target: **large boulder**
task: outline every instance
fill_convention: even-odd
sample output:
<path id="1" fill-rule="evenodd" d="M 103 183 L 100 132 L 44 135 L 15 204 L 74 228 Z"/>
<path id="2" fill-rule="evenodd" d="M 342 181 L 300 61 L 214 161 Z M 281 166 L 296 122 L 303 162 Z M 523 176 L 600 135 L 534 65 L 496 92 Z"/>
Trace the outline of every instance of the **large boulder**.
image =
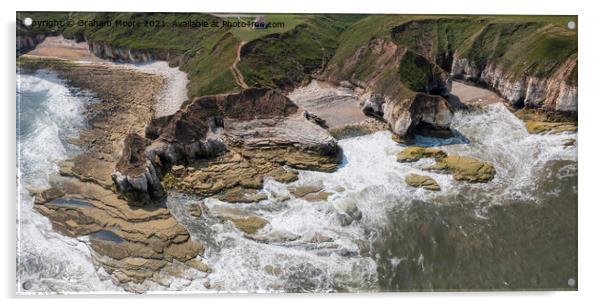
<path id="1" fill-rule="evenodd" d="M 440 159 L 433 165 L 427 168 L 430 170 L 438 170 L 451 172 L 455 180 L 467 181 L 473 183 L 480 182 L 487 182 L 492 180 L 495 175 L 495 167 L 490 163 L 481 161 L 477 159 L 469 157 L 453 155 L 451 155 L 444 158 Z"/>
<path id="2" fill-rule="evenodd" d="M 432 178 L 428 176 L 420 175 L 412 173 L 405 177 L 405 183 L 413 187 L 419 188 L 423 188 L 429 190 L 436 191 L 440 191 L 440 187 L 436 181 Z"/>
<path id="3" fill-rule="evenodd" d="M 437 131 L 446 132 L 445 135 L 451 135 L 450 125 L 453 118 L 453 112 L 450 105 L 446 99 L 440 96 L 431 95 L 424 93 L 416 93 L 413 97 L 404 99 L 390 99 L 381 95 L 372 94 L 361 105 L 364 114 L 378 118 L 387 122 L 391 131 L 399 138 L 407 138 L 423 129 L 428 129 L 431 131 Z"/>
<path id="4" fill-rule="evenodd" d="M 433 148 L 414 146 L 407 147 L 401 152 L 397 156 L 397 162 L 415 162 L 423 158 L 433 158 L 437 160 L 445 157 L 448 155 L 444 151 L 439 149 Z"/>

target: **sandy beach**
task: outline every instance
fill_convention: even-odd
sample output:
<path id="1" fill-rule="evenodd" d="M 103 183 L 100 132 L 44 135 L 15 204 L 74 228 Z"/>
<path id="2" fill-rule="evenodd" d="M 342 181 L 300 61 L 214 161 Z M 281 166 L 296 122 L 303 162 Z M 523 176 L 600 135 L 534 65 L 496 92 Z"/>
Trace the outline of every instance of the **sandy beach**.
<path id="1" fill-rule="evenodd" d="M 452 90 L 449 97 L 448 101 L 455 107 L 459 105 L 484 106 L 493 103 L 499 102 L 504 100 L 495 93 L 487 89 L 471 85 L 457 81 L 452 81 Z"/>
<path id="2" fill-rule="evenodd" d="M 145 63 L 127 64 L 117 64 L 100 58 L 91 53 L 86 42 L 79 43 L 66 39 L 62 36 L 49 36 L 33 50 L 27 53 L 27 55 L 60 59 L 82 63 L 105 66 L 109 65 L 121 68 L 130 68 L 153 74 L 159 75 L 165 79 L 165 88 L 156 95 L 157 103 L 155 107 L 155 116 L 159 117 L 173 114 L 179 109 L 182 103 L 188 99 L 187 94 L 187 90 L 188 78 L 185 72 L 181 71 L 176 67 L 169 67 L 168 63 L 163 61 L 157 61 Z"/>

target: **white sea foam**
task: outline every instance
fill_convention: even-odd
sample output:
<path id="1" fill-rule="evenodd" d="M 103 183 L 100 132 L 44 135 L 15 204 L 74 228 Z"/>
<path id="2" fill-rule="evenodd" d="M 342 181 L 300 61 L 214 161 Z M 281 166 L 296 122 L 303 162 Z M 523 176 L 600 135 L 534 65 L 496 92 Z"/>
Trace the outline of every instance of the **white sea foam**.
<path id="1" fill-rule="evenodd" d="M 389 262 L 396 265 L 403 259 L 371 251 L 371 244 L 383 234 L 383 229 L 390 223 L 388 211 L 411 205 L 413 200 L 433 201 L 462 196 L 479 203 L 478 195 L 490 195 L 480 208 L 475 209 L 475 217 L 487 219 L 487 206 L 502 204 L 507 200 L 538 201 L 534 196 L 538 173 L 549 160 L 577 160 L 576 147 L 563 147 L 564 138 L 577 138 L 576 134 L 558 135 L 529 135 L 521 122 L 501 104 L 494 104 L 479 112 L 456 114 L 452 125 L 470 142 L 443 146 L 441 140 L 427 138 L 419 139 L 423 144 L 438 145 L 447 152 L 471 156 L 494 164 L 497 171 L 495 179 L 489 183 L 473 184 L 455 181 L 450 175 L 422 171 L 421 167 L 434 161 L 426 159 L 413 163 L 398 163 L 394 156 L 405 147 L 393 142 L 388 131 L 339 141 L 344 153 L 344 161 L 335 173 L 301 171 L 297 182 L 284 185 L 268 178 L 263 189 L 270 198 L 256 204 L 230 204 L 211 199 L 206 200 L 206 206 L 230 206 L 241 208 L 268 220 L 270 224 L 256 234 L 270 239 L 266 242 L 250 239 L 229 223 L 207 216 L 201 219 L 191 217 L 187 209 L 198 200 L 185 195 L 171 194 L 167 203 L 173 213 L 189 230 L 194 239 L 202 241 L 206 248 L 203 256 L 212 269 L 208 277 L 212 291 L 368 291 L 378 289 L 377 259 L 391 257 Z M 56 162 L 68 156 L 70 152 L 63 139 L 83 124 L 81 114 L 83 101 L 77 97 L 73 97 L 61 83 L 49 77 L 21 76 L 21 92 L 45 94 L 38 116 L 20 120 L 31 120 L 27 135 L 18 140 L 21 155 L 20 182 L 19 262 L 18 287 L 25 282 L 30 282 L 34 291 L 113 291 L 118 289 L 111 282 L 101 279 L 92 262 L 85 238 L 80 240 L 63 236 L 53 231 L 47 219 L 32 210 L 32 201 L 24 189 L 25 184 L 45 185 L 48 175 L 56 170 Z M 294 197 L 286 201 L 280 201 L 282 196 L 290 196 L 288 187 L 321 182 L 325 190 L 333 193 L 327 201 L 311 203 Z M 181 290 L 206 291 L 201 278 L 175 278 L 168 289 L 148 281 L 141 285 L 151 290 Z M 362 218 L 346 226 L 340 225 L 334 203 L 349 198 L 362 213 Z M 408 173 L 428 174 L 438 182 L 443 191 L 435 192 L 409 187 L 403 181 Z M 561 170 L 571 173 L 571 165 Z M 333 240 L 315 240 L 316 236 Z"/>
<path id="2" fill-rule="evenodd" d="M 297 182 L 285 185 L 268 179 L 263 190 L 271 197 L 257 204 L 231 204 L 268 219 L 270 224 L 259 231 L 259 235 L 271 238 L 297 238 L 291 241 L 256 242 L 246 237 L 231 224 L 209 219 L 186 219 L 176 213 L 195 237 L 207 241 L 206 259 L 213 271 L 209 278 L 215 289 L 225 291 L 278 291 L 289 290 L 300 291 L 329 290 L 373 290 L 377 288 L 376 259 L 389 256 L 362 252 L 381 236 L 386 225 L 397 222 L 388 220 L 388 212 L 410 204 L 414 200 L 429 201 L 451 199 L 460 195 L 469 199 L 489 195 L 482 207 L 475 210 L 475 218 L 487 219 L 487 206 L 502 204 L 507 199 L 533 201 L 538 172 L 550 160 L 577 160 L 576 149 L 563 147 L 563 138 L 576 138 L 576 134 L 564 135 L 530 135 L 521 122 L 501 104 L 494 104 L 479 112 L 456 114 L 453 125 L 470 142 L 439 147 L 450 153 L 462 154 L 493 163 L 497 171 L 495 179 L 489 183 L 473 184 L 455 181 L 451 175 L 421 171 L 421 167 L 434 161 L 427 158 L 415 163 L 398 163 L 394 156 L 405 147 L 393 142 L 388 131 L 339 141 L 345 155 L 343 163 L 335 173 L 301 171 Z M 295 197 L 280 203 L 275 196 L 289 195 L 288 186 L 322 183 L 327 191 L 334 193 L 327 201 L 311 203 Z M 337 221 L 337 211 L 333 205 L 337 199 L 351 198 L 363 214 L 362 218 L 348 226 L 341 226 Z M 441 187 L 441 193 L 408 187 L 404 182 L 404 177 L 410 173 L 427 174 L 435 179 Z M 332 242 L 315 243 L 310 240 L 318 234 L 333 238 Z M 419 142 L 430 145 L 447 143 L 440 140 L 424 138 Z M 208 207 L 230 205 L 210 198 L 206 203 Z M 173 211 L 182 201 L 172 199 L 170 206 Z M 191 285 L 182 289 L 202 290 Z M 344 192 L 336 192 L 338 187 L 346 188 Z"/>

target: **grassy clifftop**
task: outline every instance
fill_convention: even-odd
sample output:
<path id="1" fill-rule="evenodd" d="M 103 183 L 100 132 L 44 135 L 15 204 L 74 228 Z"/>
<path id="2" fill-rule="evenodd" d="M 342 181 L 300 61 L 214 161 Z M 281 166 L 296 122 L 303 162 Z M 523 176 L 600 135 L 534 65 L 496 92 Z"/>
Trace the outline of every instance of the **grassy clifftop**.
<path id="1" fill-rule="evenodd" d="M 262 86 L 282 88 L 289 88 L 309 79 L 314 72 L 318 72 L 325 68 L 330 59 L 335 53 L 338 47 L 338 37 L 346 28 L 350 24 L 362 16 L 344 15 L 308 16 L 305 21 L 287 32 L 271 34 L 247 43 L 241 50 L 241 61 L 238 66 L 250 86 Z"/>
<path id="2" fill-rule="evenodd" d="M 400 83 L 407 91 L 423 91 L 429 80 L 428 76 L 441 69 L 450 72 L 454 58 L 465 58 L 474 63 L 481 71 L 488 64 L 494 64 L 513 76 L 518 77 L 525 75 L 540 77 L 549 77 L 568 59 L 577 55 L 577 31 L 566 28 L 569 21 L 577 21 L 576 16 L 506 16 L 414 15 L 370 15 L 349 27 L 340 37 L 339 47 L 329 63 L 325 73 L 328 78 L 341 80 L 352 79 L 359 83 L 365 82 L 375 85 L 384 83 L 374 80 L 373 70 L 383 70 L 381 77 L 391 81 L 391 73 L 386 71 L 397 69 Z M 383 56 L 376 56 L 375 47 L 394 43 L 400 54 L 409 53 L 388 64 L 396 67 L 382 67 Z M 566 83 L 577 85 L 577 71 L 576 65 Z"/>
<path id="3" fill-rule="evenodd" d="M 238 67 L 249 86 L 280 88 L 289 88 L 319 75 L 328 79 L 353 80 L 361 83 L 379 84 L 384 87 L 403 87 L 396 92 L 411 93 L 417 91 L 428 91 L 434 75 L 450 70 L 454 56 L 468 59 L 482 69 L 487 63 L 493 63 L 518 76 L 525 74 L 541 77 L 549 76 L 565 61 L 577 54 L 577 32 L 566 28 L 568 20 L 576 20 L 576 16 L 519 16 L 335 15 L 266 14 L 267 20 L 280 25 L 262 30 L 245 27 L 221 27 L 223 21 L 252 21 L 252 16 L 227 14 L 215 16 L 202 14 L 172 13 L 79 13 L 55 12 L 51 13 L 18 12 L 17 20 L 28 16 L 34 19 L 73 20 L 71 25 L 30 28 L 18 26 L 16 35 L 55 34 L 61 33 L 66 37 L 115 46 L 168 54 L 172 63 L 179 65 L 189 76 L 189 97 L 235 91 L 240 89 L 230 68 L 236 60 L 238 46 L 244 42 Z M 80 25 L 95 20 L 128 23 L 135 22 L 144 23 L 153 22 L 158 26 L 130 27 L 108 27 Z M 213 22 L 219 23 L 220 27 L 160 27 L 183 21 L 192 23 Z M 572 70 L 568 82 L 577 85 L 577 68 Z"/>

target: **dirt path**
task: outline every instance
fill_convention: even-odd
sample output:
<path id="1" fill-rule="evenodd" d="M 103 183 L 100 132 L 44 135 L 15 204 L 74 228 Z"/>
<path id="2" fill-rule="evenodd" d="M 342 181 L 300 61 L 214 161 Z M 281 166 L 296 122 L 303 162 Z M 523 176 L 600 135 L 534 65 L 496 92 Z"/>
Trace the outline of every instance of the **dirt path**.
<path id="1" fill-rule="evenodd" d="M 245 43 L 244 41 L 239 44 L 237 51 L 237 56 L 235 61 L 230 68 L 235 78 L 236 83 L 241 87 L 245 89 L 249 87 L 245 82 L 244 77 L 240 71 L 237 67 L 237 65 L 240 61 L 240 53 L 242 48 Z"/>

